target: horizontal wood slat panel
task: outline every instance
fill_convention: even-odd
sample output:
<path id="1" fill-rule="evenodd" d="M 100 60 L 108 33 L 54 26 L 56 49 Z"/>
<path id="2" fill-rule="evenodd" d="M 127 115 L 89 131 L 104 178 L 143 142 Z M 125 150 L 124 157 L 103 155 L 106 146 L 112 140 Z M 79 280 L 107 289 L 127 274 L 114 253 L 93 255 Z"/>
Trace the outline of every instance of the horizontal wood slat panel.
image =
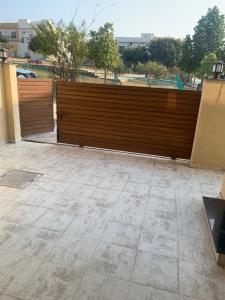
<path id="1" fill-rule="evenodd" d="M 57 82 L 57 101 L 58 123 L 58 141 L 62 143 L 74 144 L 93 147 L 106 148 L 126 151 L 190 159 L 191 153 L 200 103 L 201 93 L 192 91 L 180 91 L 172 89 L 146 88 L 75 83 Z"/>
<path id="2" fill-rule="evenodd" d="M 88 89 L 88 90 L 83 91 L 79 89 L 75 91 L 74 92 L 71 88 L 67 90 L 63 89 L 61 90 L 60 90 L 58 95 L 61 96 L 67 95 L 69 98 L 69 95 L 73 97 L 87 95 L 94 98 L 98 97 L 99 98 L 104 98 L 121 99 L 121 95 L 123 95 L 123 99 L 133 99 L 137 101 L 138 100 L 146 100 L 146 98 L 157 101 L 161 100 L 166 101 L 175 101 L 179 103 L 185 103 L 189 104 L 194 103 L 199 100 L 198 99 L 199 95 L 193 95 L 193 97 L 190 97 L 190 95 L 180 95 L 172 93 L 162 94 L 153 92 L 149 94 L 147 93 L 137 93 L 137 92 L 132 94 L 119 92 L 115 93 L 107 91 L 103 96 L 101 90 L 95 90 L 95 89 L 92 91 Z"/>
<path id="3" fill-rule="evenodd" d="M 114 118 L 106 117 L 102 118 L 99 120 L 98 116 L 94 116 L 80 115 L 76 113 L 76 115 L 68 114 L 66 117 L 66 121 L 64 122 L 82 123 L 87 124 L 85 123 L 100 124 L 103 126 L 112 125 L 110 126 L 115 126 L 116 123 L 119 126 L 126 126 L 130 127 L 131 126 L 135 127 L 139 127 L 141 126 L 145 128 L 154 127 L 166 128 L 183 129 L 187 131 L 192 131 L 193 133 L 194 125 L 190 123 L 191 124 L 185 123 L 186 124 L 178 123 L 174 123 L 171 121 L 169 121 L 173 119 L 164 120 L 164 119 L 159 120 L 156 118 L 151 118 L 151 123 L 149 123 L 149 119 L 147 120 L 143 120 L 127 119 L 125 120 L 121 118 Z M 131 122 L 132 120 L 132 124 L 130 124 Z M 188 127 L 186 126 L 189 125 Z"/>
<path id="4" fill-rule="evenodd" d="M 185 90 L 181 91 L 176 89 L 149 88 L 143 87 L 128 86 L 110 85 L 104 85 L 94 84 L 84 83 L 68 82 L 58 81 L 57 84 L 58 88 L 67 90 L 71 89 L 72 90 L 84 90 L 85 88 L 85 91 L 89 90 L 89 91 L 93 90 L 93 93 L 95 90 L 99 90 L 100 92 L 104 90 L 104 93 L 110 92 L 111 94 L 116 93 L 121 93 L 119 94 L 125 93 L 132 94 L 136 93 L 139 95 L 142 93 L 146 94 L 151 93 L 159 93 L 160 95 L 165 94 L 172 93 L 178 95 L 199 95 L 202 93 L 198 92 Z"/>
<path id="5" fill-rule="evenodd" d="M 53 113 L 53 84 L 52 80 L 44 79 L 32 79 L 18 79 L 19 102 L 20 106 L 21 133 L 23 137 L 34 134 L 36 134 L 54 131 Z"/>
<path id="6" fill-rule="evenodd" d="M 139 105 L 138 103 L 135 105 L 119 104 L 115 103 L 116 104 L 110 103 L 103 103 L 100 101 L 92 102 L 91 103 L 87 97 L 87 101 L 81 101 L 77 98 L 71 106 L 71 102 L 68 104 L 67 102 L 63 104 L 65 107 L 70 108 L 75 106 L 76 104 L 76 108 L 80 108 L 83 109 L 87 107 L 91 110 L 97 110 L 97 108 L 107 111 L 115 110 L 114 111 L 118 110 L 122 111 L 129 112 L 129 111 L 137 113 L 138 112 L 147 112 L 147 111 L 151 112 L 169 113 L 167 112 L 173 113 L 176 111 L 179 115 L 184 114 L 189 115 L 187 114 L 193 115 L 193 113 L 196 113 L 197 109 L 195 108 L 185 109 L 187 108 L 177 107 L 175 106 L 173 107 L 170 105 L 167 106 L 163 104 L 154 105 L 156 104 L 151 105 L 145 104 L 147 105 Z M 57 99 L 60 100 L 60 98 Z"/>
<path id="7" fill-rule="evenodd" d="M 138 114 L 133 111 L 127 111 L 125 115 L 126 116 L 126 120 L 137 120 L 141 121 L 145 120 L 149 122 L 149 119 L 156 118 L 161 121 L 163 120 L 167 120 L 168 119 L 170 123 L 173 122 L 177 122 L 179 123 L 183 121 L 189 124 L 193 124 L 193 115 L 189 115 L 185 116 L 174 115 L 173 113 L 163 113 L 165 114 L 158 112 L 147 112 L 149 113 L 142 112 Z M 61 104 L 58 104 L 58 108 L 63 109 L 63 116 L 68 118 L 73 116 L 74 117 L 79 115 L 83 116 L 84 115 L 89 116 L 87 117 L 96 116 L 98 119 L 101 115 L 103 119 L 104 118 L 123 118 L 124 120 L 124 112 L 116 111 L 115 112 L 111 110 L 110 112 L 103 111 L 99 108 L 97 111 L 86 109 L 85 111 L 82 109 L 75 109 L 77 110 L 72 112 L 70 108 L 66 108 L 65 105 L 60 107 Z"/>
<path id="8" fill-rule="evenodd" d="M 175 139 L 179 139 L 179 138 L 185 142 L 189 139 L 192 140 L 189 130 L 183 129 L 171 128 L 152 126 L 148 126 L 129 124 L 118 123 L 117 125 L 108 123 L 98 122 L 99 121 L 92 122 L 92 124 L 91 129 L 88 122 L 80 121 L 78 120 L 72 124 L 71 125 L 71 122 L 64 121 L 60 121 L 59 119 L 59 123 L 60 127 L 69 129 L 72 128 L 77 128 L 81 130 L 83 129 L 87 129 L 93 130 L 95 129 L 103 132 L 106 131 L 110 131 L 117 133 L 117 135 L 123 135 L 123 133 L 130 135 L 137 135 L 139 136 L 143 134 L 147 135 L 151 134 L 151 136 L 161 136 Z"/>

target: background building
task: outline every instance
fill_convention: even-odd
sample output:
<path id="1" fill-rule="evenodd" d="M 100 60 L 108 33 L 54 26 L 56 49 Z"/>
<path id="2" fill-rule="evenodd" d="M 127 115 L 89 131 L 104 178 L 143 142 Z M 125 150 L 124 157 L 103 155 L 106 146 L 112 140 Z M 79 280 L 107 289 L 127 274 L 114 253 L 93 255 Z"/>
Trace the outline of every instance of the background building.
<path id="1" fill-rule="evenodd" d="M 13 54 L 17 57 L 30 57 L 36 59 L 41 57 L 35 53 L 34 53 L 28 48 L 29 44 L 30 41 L 35 34 L 35 27 L 39 24 L 47 22 L 49 20 L 42 20 L 37 22 L 33 22 L 28 19 L 20 19 L 15 23 L 0 23 L 0 35 L 1 35 L 5 38 L 6 38 L 9 43 L 15 46 L 15 50 L 13 50 Z"/>
<path id="2" fill-rule="evenodd" d="M 148 46 L 150 43 L 155 37 L 153 33 L 143 33 L 142 32 L 141 37 L 116 37 L 116 39 L 120 48 L 132 48 L 139 47 Z"/>

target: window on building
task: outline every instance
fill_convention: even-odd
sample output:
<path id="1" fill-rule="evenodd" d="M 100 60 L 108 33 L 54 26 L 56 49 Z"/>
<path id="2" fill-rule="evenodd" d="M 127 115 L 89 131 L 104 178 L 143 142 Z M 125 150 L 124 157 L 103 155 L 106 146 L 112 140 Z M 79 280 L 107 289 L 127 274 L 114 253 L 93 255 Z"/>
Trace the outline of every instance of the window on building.
<path id="1" fill-rule="evenodd" d="M 11 33 L 11 37 L 12 39 L 16 39 L 16 32 L 14 31 L 12 32 Z"/>

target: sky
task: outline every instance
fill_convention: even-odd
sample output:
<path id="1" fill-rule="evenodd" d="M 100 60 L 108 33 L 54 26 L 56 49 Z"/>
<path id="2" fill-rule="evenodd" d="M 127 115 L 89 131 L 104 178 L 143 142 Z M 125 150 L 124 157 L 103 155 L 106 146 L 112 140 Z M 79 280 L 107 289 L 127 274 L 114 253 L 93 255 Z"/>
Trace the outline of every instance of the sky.
<path id="1" fill-rule="evenodd" d="M 183 38 L 188 34 L 193 34 L 193 30 L 201 16 L 206 14 L 209 7 L 218 6 L 221 12 L 225 14 L 225 0 L 133 0 L 37 0 L 13 0 L 7 1 L 1 0 L 0 11 L 0 22 L 14 22 L 18 19 L 23 18 L 28 18 L 34 21 L 42 19 L 52 19 L 57 22 L 61 19 L 66 23 L 68 22 L 76 15 L 75 21 L 79 24 L 84 19 L 89 26 L 92 22 L 93 16 L 97 16 L 95 23 L 91 25 L 91 29 L 95 29 L 107 22 L 113 22 L 116 36 L 140 36 L 141 33 L 153 33 L 157 36 L 169 36 L 179 38 Z"/>

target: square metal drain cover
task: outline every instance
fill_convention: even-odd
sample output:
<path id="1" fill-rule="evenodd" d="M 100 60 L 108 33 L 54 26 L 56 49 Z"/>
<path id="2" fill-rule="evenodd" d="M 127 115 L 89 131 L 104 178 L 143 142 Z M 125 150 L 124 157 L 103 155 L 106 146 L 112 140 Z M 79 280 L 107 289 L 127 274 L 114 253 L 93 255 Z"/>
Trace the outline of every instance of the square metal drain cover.
<path id="1" fill-rule="evenodd" d="M 13 169 L 4 174 L 0 176 L 0 186 L 4 186 L 11 187 L 19 189 L 23 189 L 24 188 L 42 175 L 43 174 L 37 173 L 24 171 L 18 170 Z"/>

